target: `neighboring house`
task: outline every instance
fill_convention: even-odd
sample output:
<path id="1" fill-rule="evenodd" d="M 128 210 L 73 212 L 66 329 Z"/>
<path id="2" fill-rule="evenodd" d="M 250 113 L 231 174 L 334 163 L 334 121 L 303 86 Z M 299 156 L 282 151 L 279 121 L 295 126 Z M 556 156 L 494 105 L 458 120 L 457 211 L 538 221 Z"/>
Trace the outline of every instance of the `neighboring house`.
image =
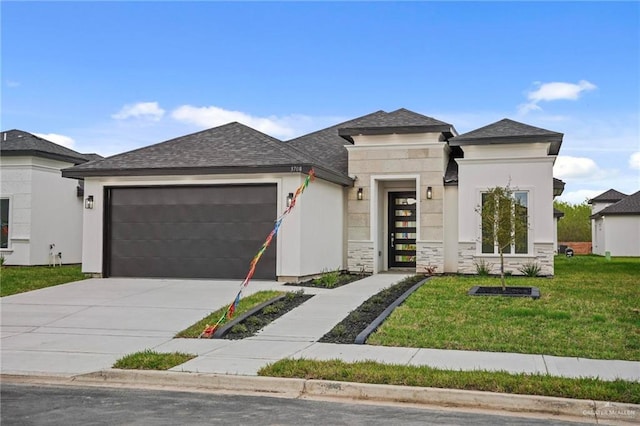
<path id="1" fill-rule="evenodd" d="M 640 191 L 630 195 L 626 195 L 613 189 L 611 189 L 588 201 L 592 208 L 592 250 L 594 254 L 604 255 L 608 253 L 612 256 L 640 256 Z"/>
<path id="2" fill-rule="evenodd" d="M 0 140 L 0 179 L 1 183 L 0 198 L 1 228 L 0 255 L 4 257 L 6 265 L 44 265 L 50 262 L 50 245 L 55 244 L 54 254 L 61 253 L 61 263 L 81 263 L 82 247 L 82 222 L 83 206 L 82 188 L 77 180 L 61 178 L 61 170 L 96 158 L 96 155 L 87 156 L 34 135 L 20 130 L 10 130 L 2 133 Z"/>
<path id="3" fill-rule="evenodd" d="M 565 215 L 564 212 L 554 208 L 553 217 L 554 215 L 554 250 L 557 255 L 558 251 L 558 242 L 557 233 L 558 221 Z"/>
<path id="4" fill-rule="evenodd" d="M 85 196 L 93 201 L 93 209 L 84 210 L 83 271 L 104 276 L 206 278 L 244 278 L 250 261 L 286 205 L 286 201 L 313 167 L 317 177 L 287 218 L 274 244 L 263 257 L 256 273 L 256 278 L 290 280 L 336 269 L 375 272 L 398 269 L 418 272 L 434 266 L 437 272 L 476 273 L 475 263 L 482 259 L 498 266 L 499 255 L 494 247 L 483 247 L 480 241 L 480 218 L 476 211 L 487 188 L 509 185 L 516 190 L 517 201 L 528 211 L 529 230 L 506 259 L 507 269 L 517 274 L 519 265 L 537 261 L 544 274 L 552 275 L 556 240 L 553 199 L 563 186 L 553 180 L 552 168 L 564 135 L 506 119 L 460 136 L 449 123 L 403 109 L 388 113 L 380 111 L 284 142 L 236 122 L 64 170 L 63 176 L 85 180 Z"/>

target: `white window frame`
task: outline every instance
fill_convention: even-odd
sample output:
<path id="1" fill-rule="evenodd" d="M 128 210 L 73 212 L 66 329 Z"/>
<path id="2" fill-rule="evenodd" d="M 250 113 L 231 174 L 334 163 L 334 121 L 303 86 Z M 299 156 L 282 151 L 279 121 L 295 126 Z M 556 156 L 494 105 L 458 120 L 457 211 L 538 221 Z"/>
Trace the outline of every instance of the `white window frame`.
<path id="1" fill-rule="evenodd" d="M 521 189 L 520 188 L 511 190 L 515 198 L 515 193 L 525 193 L 527 196 L 527 236 L 526 253 L 515 253 L 515 243 L 512 243 L 510 247 L 510 252 L 504 254 L 508 256 L 519 256 L 526 257 L 531 256 L 533 247 L 531 239 L 532 237 L 532 218 L 531 214 L 532 210 L 532 191 L 529 189 Z M 478 230 L 479 234 L 479 244 L 477 244 L 477 255 L 490 257 L 499 255 L 498 247 L 494 245 L 493 252 L 484 252 L 483 249 L 482 226 L 482 219 L 480 216 L 478 220 L 479 224 Z M 482 208 L 482 197 L 487 191 L 485 188 L 484 190 L 480 190 L 478 195 L 479 201 L 478 205 Z"/>

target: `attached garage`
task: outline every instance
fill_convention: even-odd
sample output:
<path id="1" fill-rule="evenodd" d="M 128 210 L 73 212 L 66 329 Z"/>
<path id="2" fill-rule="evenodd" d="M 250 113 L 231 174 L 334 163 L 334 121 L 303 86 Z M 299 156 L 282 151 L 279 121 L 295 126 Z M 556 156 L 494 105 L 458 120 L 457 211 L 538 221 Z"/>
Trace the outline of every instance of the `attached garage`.
<path id="1" fill-rule="evenodd" d="M 131 187 L 105 187 L 104 276 L 125 277 L 204 278 L 241 279 L 245 277 L 252 259 L 273 227 L 277 214 L 277 188 L 275 184 L 258 184 L 254 185 Z M 263 256 L 253 276 L 257 279 L 276 279 L 276 257 L 274 245 Z"/>

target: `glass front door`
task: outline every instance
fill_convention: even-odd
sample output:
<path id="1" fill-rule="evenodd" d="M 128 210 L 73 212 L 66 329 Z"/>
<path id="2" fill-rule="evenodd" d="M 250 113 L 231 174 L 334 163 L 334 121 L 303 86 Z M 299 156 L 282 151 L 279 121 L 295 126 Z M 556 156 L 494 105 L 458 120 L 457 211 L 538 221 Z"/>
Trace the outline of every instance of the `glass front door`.
<path id="1" fill-rule="evenodd" d="M 396 267 L 415 268 L 416 264 L 416 232 L 417 226 L 416 207 L 417 201 L 415 192 L 391 192 L 389 195 L 389 212 L 388 216 L 389 220 L 388 227 L 389 232 L 388 245 L 388 264 L 389 268 Z"/>

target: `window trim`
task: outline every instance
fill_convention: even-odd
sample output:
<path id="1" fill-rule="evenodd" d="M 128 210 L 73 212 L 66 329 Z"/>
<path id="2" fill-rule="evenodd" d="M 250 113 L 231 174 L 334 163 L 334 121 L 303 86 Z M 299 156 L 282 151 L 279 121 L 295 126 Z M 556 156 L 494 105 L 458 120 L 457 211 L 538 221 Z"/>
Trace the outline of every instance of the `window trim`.
<path id="1" fill-rule="evenodd" d="M 515 253 L 515 243 L 510 246 L 511 250 L 507 253 L 504 253 L 505 256 L 514 257 L 531 257 L 534 253 L 533 246 L 533 221 L 534 219 L 532 214 L 533 208 L 533 188 L 527 187 L 520 187 L 516 188 L 511 188 L 515 198 L 515 193 L 527 193 L 527 249 L 526 253 Z M 495 257 L 500 255 L 495 244 L 493 253 L 483 252 L 482 225 L 482 219 L 480 214 L 476 214 L 478 226 L 477 229 L 478 234 L 476 248 L 476 255 L 482 257 Z M 482 200 L 483 196 L 491 187 L 477 189 L 478 206 L 482 209 Z"/>

